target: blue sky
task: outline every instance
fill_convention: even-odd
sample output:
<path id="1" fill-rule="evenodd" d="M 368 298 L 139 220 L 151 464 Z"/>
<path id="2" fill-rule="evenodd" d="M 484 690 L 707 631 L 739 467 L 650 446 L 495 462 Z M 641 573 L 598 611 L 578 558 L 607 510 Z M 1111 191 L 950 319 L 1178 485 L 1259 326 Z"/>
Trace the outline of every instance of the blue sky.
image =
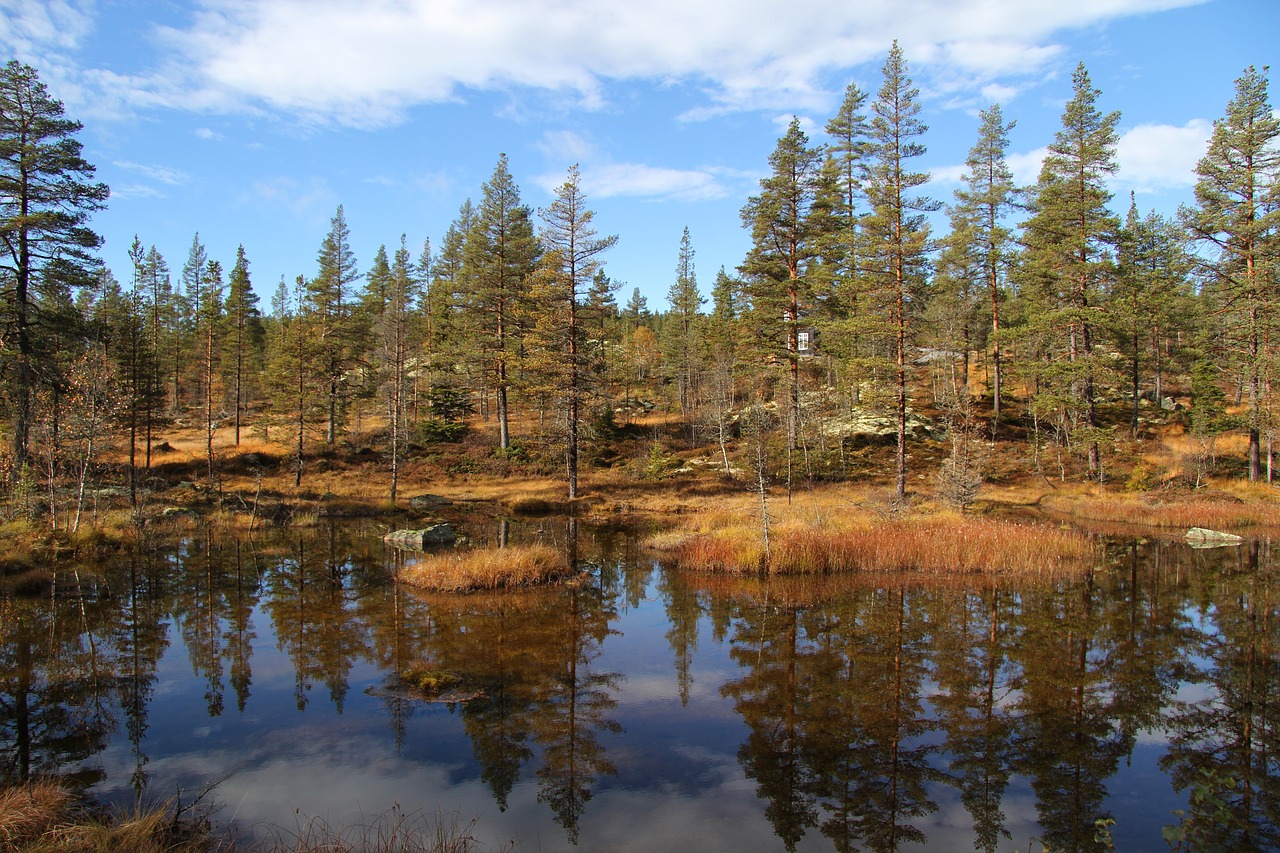
<path id="1" fill-rule="evenodd" d="M 527 204 L 545 205 L 576 162 L 600 233 L 620 235 L 605 268 L 622 286 L 620 302 L 639 286 L 654 309 L 664 307 L 683 228 L 690 228 L 699 284 L 707 295 L 719 266 L 736 267 L 748 246 L 738 212 L 765 172 L 768 154 L 794 114 L 816 142 L 850 81 L 874 95 L 891 41 L 901 43 L 930 128 L 920 166 L 934 174 L 928 195 L 949 202 L 978 127 L 977 112 L 995 101 L 1016 122 L 1009 159 L 1020 181 L 1034 181 L 1041 151 L 1056 131 L 1076 63 L 1085 62 L 1105 111 L 1121 111 L 1115 208 L 1122 213 L 1133 190 L 1141 208 L 1171 213 L 1191 198 L 1192 170 L 1244 67 L 1277 64 L 1280 0 L 598 0 L 0 0 L 0 40 L 6 55 L 34 65 L 69 115 L 83 122 L 84 154 L 113 191 L 108 209 L 94 218 L 107 264 L 123 283 L 129 279 L 128 247 L 135 235 L 164 254 L 177 278 L 195 233 L 226 269 L 243 243 L 264 308 L 279 279 L 314 274 L 318 249 L 338 204 L 343 204 L 358 262 L 367 269 L 379 244 L 394 248 L 404 233 L 415 254 L 427 238 L 435 247 L 466 198 L 477 198 L 503 152 Z"/>

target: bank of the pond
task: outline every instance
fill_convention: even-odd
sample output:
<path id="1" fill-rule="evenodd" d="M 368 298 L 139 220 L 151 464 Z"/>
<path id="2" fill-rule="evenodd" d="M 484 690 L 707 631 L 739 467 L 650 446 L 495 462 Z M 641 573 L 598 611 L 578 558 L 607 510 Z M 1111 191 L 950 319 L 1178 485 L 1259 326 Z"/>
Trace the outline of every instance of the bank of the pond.
<path id="1" fill-rule="evenodd" d="M 173 800 L 126 812 L 110 810 L 83 798 L 64 785 L 53 780 L 39 780 L 0 791 L 0 849 L 8 853 L 194 853 L 227 853 L 252 850 L 256 853 L 335 853 L 339 851 L 360 851 L 364 853 L 463 853 L 483 849 L 469 833 L 475 821 L 466 824 L 442 814 L 407 813 L 395 808 L 359 826 L 334 826 L 321 819 L 301 820 L 296 827 L 257 827 L 258 840 L 250 846 L 238 842 L 228 830 L 218 830 L 206 814 L 207 809 L 187 808 Z"/>

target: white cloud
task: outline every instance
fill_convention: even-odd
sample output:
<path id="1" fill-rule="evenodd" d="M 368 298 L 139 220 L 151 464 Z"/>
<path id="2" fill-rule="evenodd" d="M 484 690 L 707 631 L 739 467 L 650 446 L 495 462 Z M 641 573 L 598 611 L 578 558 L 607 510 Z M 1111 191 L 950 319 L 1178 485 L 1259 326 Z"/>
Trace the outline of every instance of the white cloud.
<path id="1" fill-rule="evenodd" d="M 591 169 L 583 175 L 584 190 L 589 194 L 602 198 L 624 196 L 669 199 L 687 201 L 703 200 L 723 197 L 728 193 L 715 176 L 706 171 L 673 169 L 632 163 L 602 165 Z"/>
<path id="2" fill-rule="evenodd" d="M 811 116 L 798 116 L 790 113 L 776 115 L 773 119 L 773 124 L 778 128 L 780 135 L 784 135 L 789 129 L 793 119 L 798 121 L 801 131 L 811 138 L 822 131 L 822 127 Z"/>
<path id="3" fill-rule="evenodd" d="M 1002 104 L 1007 104 L 1011 101 L 1019 94 L 1020 90 L 1016 87 L 996 83 L 992 83 L 982 87 L 981 92 L 982 98 L 988 105 L 997 103 Z"/>
<path id="4" fill-rule="evenodd" d="M 545 133 L 536 147 L 550 162 L 570 164 L 582 162 L 598 155 L 598 150 L 596 145 L 581 135 L 572 131 L 550 131 Z"/>
<path id="5" fill-rule="evenodd" d="M 321 177 L 301 180 L 285 177 L 272 179 L 253 182 L 252 191 L 255 202 L 264 202 L 288 209 L 295 217 L 325 222 L 339 203 L 338 195 Z"/>
<path id="6" fill-rule="evenodd" d="M 607 103 L 608 83 L 622 80 L 680 82 L 703 88 L 707 103 L 686 113 L 692 119 L 734 109 L 827 110 L 839 93 L 824 91 L 826 75 L 872 62 L 878 66 L 893 38 L 899 38 L 915 72 L 931 78 L 928 87 L 946 93 L 997 84 L 997 77 L 1041 75 L 1063 50 L 1055 41 L 1056 34 L 1109 20 L 1202 2 L 1202 0 L 861 0 L 802 4 L 782 0 L 641 0 L 626 4 L 598 4 L 595 0 L 205 0 L 188 26 L 160 29 L 153 34 L 162 52 L 161 65 L 148 78 L 106 78 L 86 82 L 133 104 L 161 104 L 195 110 L 259 109 L 362 127 L 398 122 L 413 105 L 465 98 L 472 91 L 537 91 L 567 94 L 589 108 Z M 0 0 L 7 15 L 0 37 L 48 43 L 80 38 L 88 7 L 64 0 L 46 5 L 51 12 L 27 0 Z M 73 22 L 67 34 L 47 22 L 59 15 Z M 999 80 L 1002 94 L 1012 91 L 1010 81 Z"/>
<path id="7" fill-rule="evenodd" d="M 111 198 L 112 202 L 135 199 L 149 199 L 166 198 L 165 194 L 153 186 L 140 184 L 117 184 L 111 187 Z"/>
<path id="8" fill-rule="evenodd" d="M 1146 192 L 1191 187 L 1195 180 L 1194 168 L 1204 154 L 1212 131 L 1212 123 L 1204 119 L 1195 119 L 1183 126 L 1149 124 L 1139 125 L 1125 132 L 1118 141 L 1117 150 L 1118 173 L 1116 182 L 1139 192 Z"/>
<path id="9" fill-rule="evenodd" d="M 696 201 L 723 197 L 728 193 L 713 169 L 681 169 L 636 163 L 614 163 L 595 143 L 572 131 L 547 132 L 537 147 L 551 164 L 578 164 L 582 191 L 593 198 L 634 197 L 661 200 Z M 535 184 L 552 196 L 566 178 L 565 170 L 542 173 L 533 179 Z"/>
<path id="10" fill-rule="evenodd" d="M 1047 153 L 1047 148 L 1041 147 L 1028 152 L 1014 152 L 1006 155 L 1006 163 L 1010 170 L 1015 184 L 1019 186 L 1027 186 L 1033 184 L 1038 180 L 1043 161 Z M 964 163 L 935 167 L 930 170 L 930 183 L 935 187 L 933 191 L 938 197 L 942 197 L 941 189 L 959 186 L 968 172 L 968 167 Z"/>
<path id="11" fill-rule="evenodd" d="M 201 127 L 194 130 L 194 135 L 198 138 L 211 141 L 220 141 L 224 138 L 222 134 L 206 127 Z"/>
<path id="12" fill-rule="evenodd" d="M 33 57 L 48 48 L 74 49 L 92 29 L 91 3 L 66 0 L 43 0 L 37 3 L 30 0 L 0 0 L 0 43 L 11 53 L 23 57 Z"/>
<path id="13" fill-rule="evenodd" d="M 116 161 L 112 164 L 118 168 L 140 173 L 145 176 L 157 182 L 176 186 L 188 183 L 190 178 L 187 174 L 179 170 L 161 166 L 152 166 L 125 161 Z"/>
<path id="14" fill-rule="evenodd" d="M 1041 147 L 1028 152 L 1008 154 L 1007 162 L 1016 184 L 1020 186 L 1025 186 L 1033 184 L 1038 180 L 1043 163 L 1048 151 L 1047 147 Z"/>

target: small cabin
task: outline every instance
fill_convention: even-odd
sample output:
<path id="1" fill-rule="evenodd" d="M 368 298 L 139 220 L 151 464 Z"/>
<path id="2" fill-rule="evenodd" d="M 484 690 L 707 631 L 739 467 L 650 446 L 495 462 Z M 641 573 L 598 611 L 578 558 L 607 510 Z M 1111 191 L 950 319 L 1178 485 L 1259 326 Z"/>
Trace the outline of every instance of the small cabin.
<path id="1" fill-rule="evenodd" d="M 814 327 L 803 327 L 797 330 L 797 354 L 803 357 L 807 356 L 811 357 L 817 355 L 817 350 L 818 330 Z"/>

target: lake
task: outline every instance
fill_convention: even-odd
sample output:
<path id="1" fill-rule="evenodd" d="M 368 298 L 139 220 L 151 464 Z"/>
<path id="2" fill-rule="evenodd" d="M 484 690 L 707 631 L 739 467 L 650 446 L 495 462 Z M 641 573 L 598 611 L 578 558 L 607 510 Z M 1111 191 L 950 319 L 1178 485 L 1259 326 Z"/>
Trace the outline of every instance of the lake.
<path id="1" fill-rule="evenodd" d="M 0 783 L 60 774 L 115 804 L 180 796 L 217 805 L 214 819 L 246 841 L 305 829 L 311 820 L 355 826 L 405 815 L 457 821 L 490 849 L 651 851 L 836 850 L 1094 850 L 1169 851 L 1165 828 L 1185 832 L 1185 849 L 1280 849 L 1280 678 L 1276 556 L 1265 538 L 1234 548 L 1194 551 L 1182 543 L 1112 537 L 1093 573 L 1070 581 L 1023 583 L 977 579 L 943 583 L 899 577 L 737 578 L 689 574 L 661 564 L 625 533 L 579 529 L 576 548 L 584 573 L 574 584 L 527 591 L 454 595 L 419 593 L 396 582 L 410 555 L 384 547 L 376 524 L 351 522 L 237 537 L 204 531 L 90 573 L 58 565 L 53 590 L 0 596 Z M 474 523 L 466 532 L 481 543 L 535 537 L 567 548 L 571 527 L 561 518 Z M 426 667 L 454 674 L 459 682 L 431 698 L 403 685 L 399 674 Z"/>

